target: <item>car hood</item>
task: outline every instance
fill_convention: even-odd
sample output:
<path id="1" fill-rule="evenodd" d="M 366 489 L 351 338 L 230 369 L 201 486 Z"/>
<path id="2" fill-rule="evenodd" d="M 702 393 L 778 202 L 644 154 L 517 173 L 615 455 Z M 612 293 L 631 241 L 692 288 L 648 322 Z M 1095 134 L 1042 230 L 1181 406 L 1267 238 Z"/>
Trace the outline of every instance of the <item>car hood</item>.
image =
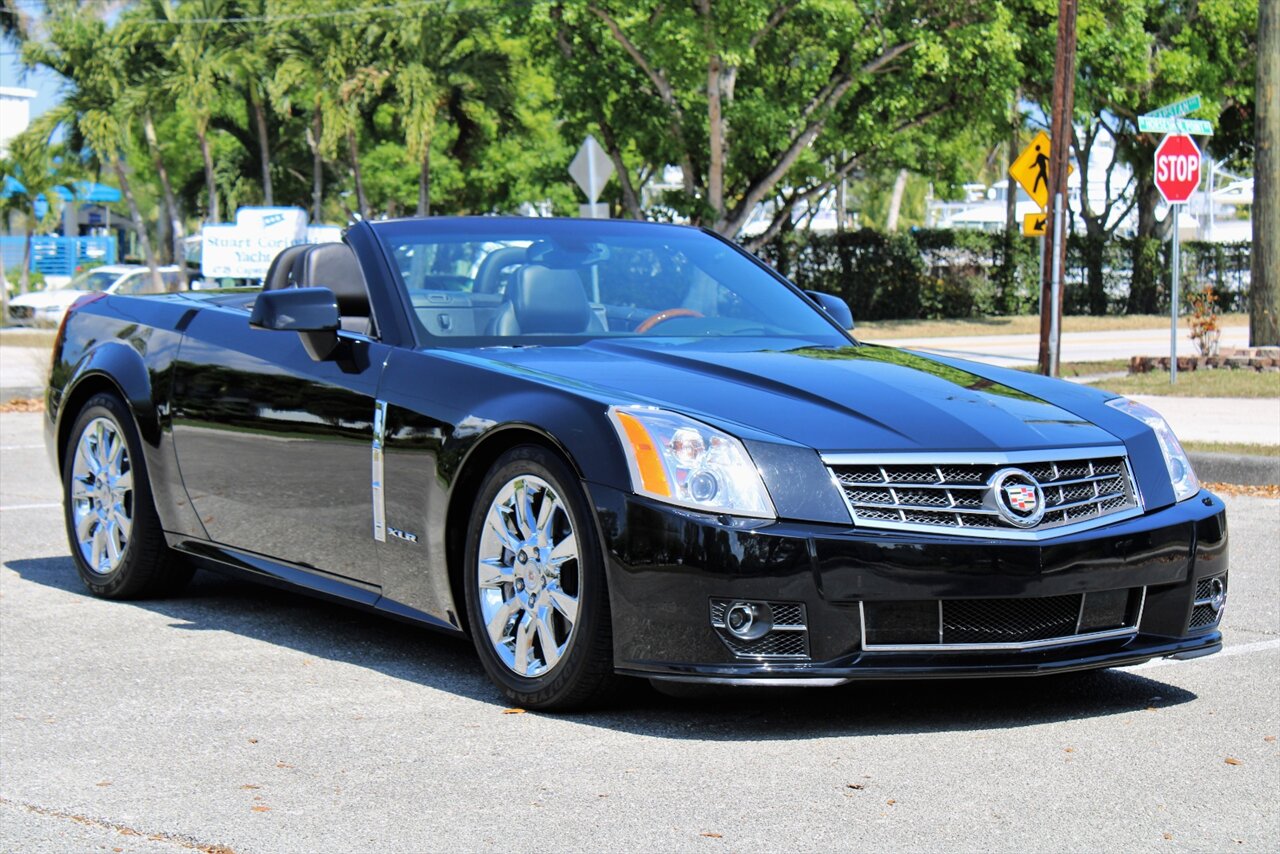
<path id="1" fill-rule="evenodd" d="M 67 308 L 78 298 L 88 292 L 78 290 L 58 289 L 56 290 L 44 291 L 25 294 L 14 298 L 10 301 L 10 305 L 30 307 L 35 309 L 58 308 Z"/>
<path id="2" fill-rule="evenodd" d="M 960 361 L 931 358 L 907 350 L 871 345 L 796 349 L 794 341 L 748 342 L 737 338 L 694 342 L 597 340 L 575 347 L 483 348 L 470 354 L 618 403 L 642 403 L 676 410 L 719 425 L 746 438 L 779 438 L 824 451 L 1008 450 L 1081 447 L 1118 443 L 1117 437 L 1045 397 L 1044 380 L 1027 376 L 1041 397 L 1018 388 L 1018 373 Z M 1096 406 L 1107 395 L 1061 383 L 1061 394 L 1077 412 Z"/>

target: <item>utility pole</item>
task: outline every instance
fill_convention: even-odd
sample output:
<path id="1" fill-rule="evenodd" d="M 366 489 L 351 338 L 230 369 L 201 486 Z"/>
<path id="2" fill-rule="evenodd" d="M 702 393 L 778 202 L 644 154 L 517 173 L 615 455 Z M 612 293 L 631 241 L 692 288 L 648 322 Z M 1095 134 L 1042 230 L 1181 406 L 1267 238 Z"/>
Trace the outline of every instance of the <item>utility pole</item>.
<path id="1" fill-rule="evenodd" d="M 1259 7 L 1255 129 L 1254 193 L 1250 299 L 1250 346 L 1267 346 L 1280 344 L 1280 0 L 1261 0 Z"/>
<path id="2" fill-rule="evenodd" d="M 1062 304 L 1062 275 L 1066 257 L 1066 235 L 1069 218 L 1067 202 L 1067 184 L 1074 98 L 1077 0 L 1059 0 L 1059 11 L 1053 92 L 1051 107 L 1051 145 L 1049 171 L 1049 200 L 1046 212 L 1048 236 L 1042 274 L 1042 303 L 1039 357 L 1039 371 L 1048 376 L 1057 376 L 1060 357 L 1060 323 Z"/>

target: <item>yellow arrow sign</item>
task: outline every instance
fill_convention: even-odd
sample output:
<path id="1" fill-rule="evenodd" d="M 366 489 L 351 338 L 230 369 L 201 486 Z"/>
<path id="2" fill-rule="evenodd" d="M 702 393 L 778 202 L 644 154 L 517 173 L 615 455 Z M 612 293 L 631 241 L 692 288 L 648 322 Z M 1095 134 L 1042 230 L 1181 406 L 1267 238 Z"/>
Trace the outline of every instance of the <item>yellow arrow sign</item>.
<path id="1" fill-rule="evenodd" d="M 1047 231 L 1046 225 L 1047 221 L 1047 215 L 1043 213 L 1024 214 L 1022 225 L 1022 234 L 1026 236 L 1044 236 Z"/>

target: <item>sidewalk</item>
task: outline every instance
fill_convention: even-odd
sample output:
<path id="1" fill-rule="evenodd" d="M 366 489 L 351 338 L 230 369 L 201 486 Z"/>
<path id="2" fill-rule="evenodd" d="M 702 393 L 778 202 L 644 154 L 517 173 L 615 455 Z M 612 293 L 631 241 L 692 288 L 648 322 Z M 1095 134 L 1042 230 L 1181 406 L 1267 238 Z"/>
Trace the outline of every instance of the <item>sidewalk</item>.
<path id="1" fill-rule="evenodd" d="M 14 398 L 40 397 L 47 382 L 51 353 L 50 348 L 46 346 L 18 346 L 6 345 L 0 347 L 0 402 L 6 402 Z"/>
<path id="2" fill-rule="evenodd" d="M 1038 359 L 1039 336 L 1034 334 L 916 338 L 867 338 L 869 342 L 987 363 L 1003 367 L 1019 367 L 1035 365 Z M 1168 355 L 1170 343 L 1168 326 L 1163 328 L 1062 333 L 1060 361 L 1067 362 L 1127 359 L 1135 355 Z M 1220 343 L 1223 348 L 1248 346 L 1248 331 L 1247 327 L 1227 327 L 1222 330 Z M 1187 333 L 1184 321 L 1178 326 L 1178 354 L 1182 356 L 1196 355 Z"/>
<path id="3" fill-rule="evenodd" d="M 1186 441 L 1227 442 L 1268 445 L 1280 445 L 1280 398 L 1190 398 L 1148 395 L 1136 395 L 1131 398 L 1150 407 L 1163 415 L 1179 438 Z"/>

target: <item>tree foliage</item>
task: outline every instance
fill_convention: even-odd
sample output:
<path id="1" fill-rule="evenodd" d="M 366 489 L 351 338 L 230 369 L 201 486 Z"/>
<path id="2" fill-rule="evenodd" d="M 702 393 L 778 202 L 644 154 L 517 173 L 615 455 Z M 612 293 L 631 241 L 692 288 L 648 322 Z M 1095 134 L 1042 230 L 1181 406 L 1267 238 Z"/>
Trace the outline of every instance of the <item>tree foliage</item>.
<path id="1" fill-rule="evenodd" d="M 588 132 L 599 138 L 618 170 L 605 197 L 622 216 L 685 219 L 733 236 L 753 217 L 767 216 L 758 246 L 789 230 L 800 211 L 815 209 L 848 177 L 869 197 L 907 169 L 911 199 L 952 193 L 1009 141 L 1009 116 L 1024 101 L 1049 103 L 1056 0 L 365 0 L 47 0 L 42 11 L 5 2 L 0 27 L 23 44 L 24 62 L 50 69 L 65 80 L 64 101 L 37 124 L 47 140 L 63 136 L 79 161 L 112 174 L 129 201 L 144 248 L 154 232 L 160 261 L 176 255 L 180 234 L 202 221 L 226 220 L 242 204 L 288 204 L 309 208 L 315 220 L 419 214 L 573 212 L 579 198 L 565 171 L 574 149 Z M 1081 0 L 1074 146 L 1083 172 L 1090 149 L 1109 133 L 1135 176 L 1133 187 L 1117 182 L 1100 208 L 1087 201 L 1081 213 L 1089 236 L 1105 239 L 1136 203 L 1142 239 L 1162 237 L 1149 167 L 1155 140 L 1136 132 L 1136 115 L 1193 91 L 1206 98 L 1199 116 L 1216 121 L 1209 151 L 1244 169 L 1253 155 L 1257 5 L 1239 0 Z M 1155 297 L 1155 274 L 1139 282 L 1133 308 L 1147 307 Z M 884 213 L 868 208 L 864 222 L 883 222 Z M 680 167 L 675 187 L 663 180 Z"/>

